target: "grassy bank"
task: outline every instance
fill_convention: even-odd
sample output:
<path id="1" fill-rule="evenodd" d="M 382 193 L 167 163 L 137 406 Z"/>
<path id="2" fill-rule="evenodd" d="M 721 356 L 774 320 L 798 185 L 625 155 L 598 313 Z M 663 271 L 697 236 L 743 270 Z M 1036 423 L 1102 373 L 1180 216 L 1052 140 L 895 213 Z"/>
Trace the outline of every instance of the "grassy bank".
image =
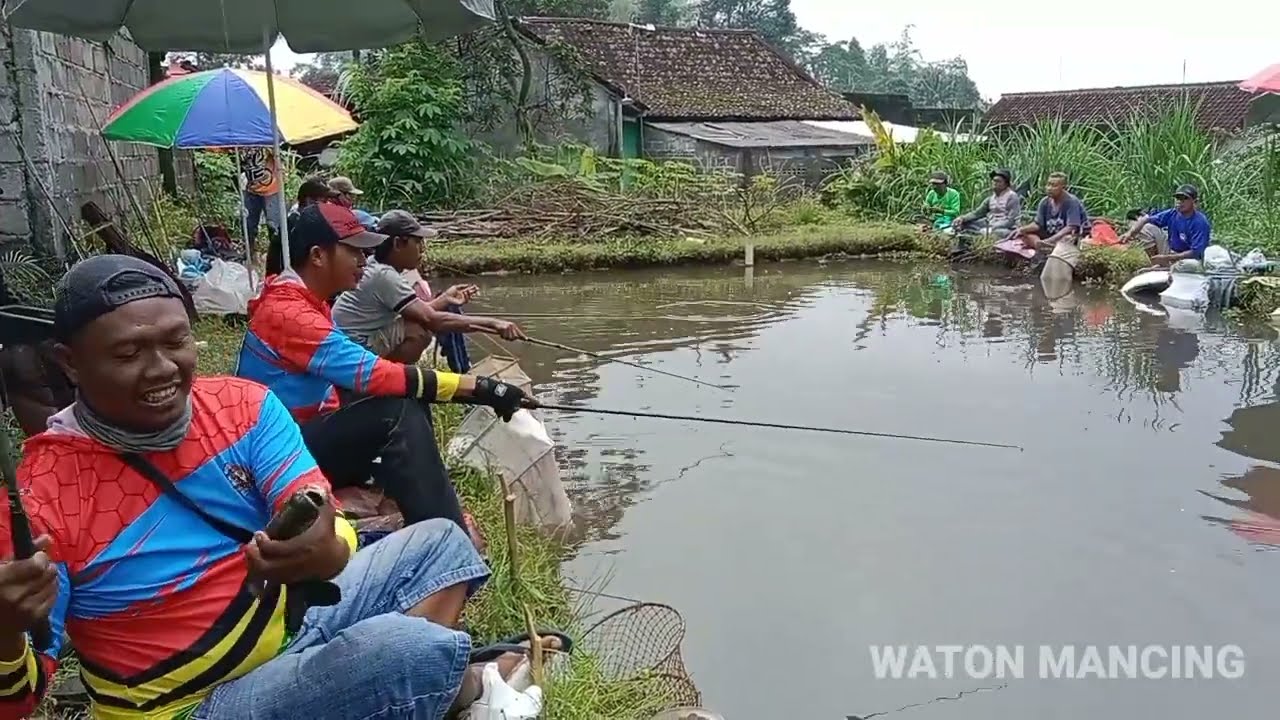
<path id="1" fill-rule="evenodd" d="M 583 608 L 572 601 L 559 572 L 564 549 L 530 528 L 519 527 L 516 543 L 520 562 L 520 578 L 511 575 L 500 485 L 494 477 L 452 462 L 449 469 L 468 510 L 473 514 L 489 543 L 488 553 L 493 574 L 484 588 L 467 605 L 464 621 L 480 644 L 522 631 L 526 626 L 525 611 L 527 607 L 539 629 L 559 629 L 581 640 Z M 600 718 L 646 720 L 671 705 L 664 683 L 643 678 L 624 680 L 606 676 L 599 660 L 580 648 L 572 654 L 565 669 L 551 676 L 545 688 L 547 704 L 542 717 L 552 720 L 596 720 Z M 216 319 L 202 319 L 194 330 L 202 343 L 198 369 L 201 374 L 224 374 L 231 371 L 243 332 L 242 326 Z M 435 406 L 437 439 L 444 447 L 464 416 L 462 406 Z M 88 716 L 82 704 L 47 701 L 35 717 L 69 720 Z M 64 681 L 77 673 L 77 663 L 70 657 L 58 675 Z M 11 423 L 7 428 L 17 440 L 18 433 Z"/>
<path id="2" fill-rule="evenodd" d="M 838 253 L 853 255 L 936 254 L 944 250 L 943 245 L 933 249 L 911 226 L 893 223 L 802 226 L 750 237 L 738 236 L 678 239 L 634 238 L 606 238 L 582 241 L 536 241 L 516 239 L 475 242 L 467 241 L 434 242 L 427 249 L 427 263 L 444 271 L 537 273 L 692 264 L 723 264 L 742 259 L 747 241 L 753 242 L 757 261 L 812 258 Z"/>
<path id="3" fill-rule="evenodd" d="M 442 274 L 500 272 L 541 273 L 639 267 L 730 263 L 742 260 L 748 241 L 754 244 L 756 261 L 805 259 L 835 255 L 946 259 L 950 241 L 922 234 L 913 226 L 893 223 L 803 225 L 763 235 L 680 240 L 611 238 L 589 241 L 540 242 L 515 239 L 478 242 L 451 241 L 434 243 L 428 247 L 426 262 Z M 1083 251 L 1078 273 L 1083 280 L 1099 282 L 1122 282 L 1150 263 L 1144 252 L 1128 248 L 1091 247 Z M 979 241 L 974 247 L 972 261 L 1003 265 L 1007 260 L 987 242 Z"/>

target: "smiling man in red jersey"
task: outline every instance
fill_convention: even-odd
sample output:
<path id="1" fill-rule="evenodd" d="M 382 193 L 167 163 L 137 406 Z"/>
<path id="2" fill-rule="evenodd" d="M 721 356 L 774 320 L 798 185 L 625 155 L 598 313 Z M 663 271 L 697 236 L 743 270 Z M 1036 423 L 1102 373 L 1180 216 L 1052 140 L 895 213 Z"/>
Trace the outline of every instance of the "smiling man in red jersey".
<path id="1" fill-rule="evenodd" d="M 472 403 L 488 405 L 507 421 L 519 409 L 524 394 L 516 387 L 488 378 L 432 370 L 379 358 L 334 326 L 328 299 L 356 287 L 366 262 L 365 252 L 382 244 L 388 236 L 367 231 L 350 210 L 335 203 L 322 203 L 304 208 L 291 228 L 289 240 L 291 267 L 268 282 L 260 297 L 249 304 L 250 322 L 238 360 L 236 375 L 267 385 L 283 402 L 301 426 L 305 442 L 329 481 L 339 488 L 364 485 L 370 479 L 397 503 L 407 525 L 431 518 L 449 518 L 476 535 L 473 527 L 468 527 L 435 440 L 427 404 L 467 397 Z M 338 389 L 361 399 L 339 405 Z"/>

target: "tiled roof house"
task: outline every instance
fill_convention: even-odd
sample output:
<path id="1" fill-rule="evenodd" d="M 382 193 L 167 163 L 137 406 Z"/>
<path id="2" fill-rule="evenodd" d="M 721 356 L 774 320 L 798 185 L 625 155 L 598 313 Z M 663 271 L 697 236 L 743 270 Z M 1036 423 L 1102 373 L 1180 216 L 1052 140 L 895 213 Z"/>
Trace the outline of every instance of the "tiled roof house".
<path id="1" fill-rule="evenodd" d="M 776 173 L 785 160 L 790 174 L 815 179 L 816 167 L 832 165 L 828 160 L 852 156 L 874 143 L 868 137 L 805 125 L 804 120 L 858 120 L 857 106 L 825 87 L 754 32 L 749 30 L 658 27 L 586 19 L 522 18 L 516 28 L 537 45 L 570 48 L 582 67 L 609 97 L 596 105 L 618 115 L 619 137 L 591 142 L 600 150 L 623 156 L 696 160 L 750 174 L 767 169 Z"/>
<path id="2" fill-rule="evenodd" d="M 832 93 L 752 31 L 741 30 L 652 27 L 583 19 L 528 18 L 520 21 L 521 30 L 536 41 L 561 43 L 575 48 L 596 80 L 621 92 L 643 107 L 647 118 L 658 120 L 857 120 L 856 108 L 836 93 Z"/>
<path id="3" fill-rule="evenodd" d="M 1122 123 L 1135 114 L 1154 115 L 1165 111 L 1186 99 L 1196 108 L 1197 124 L 1205 131 L 1236 133 L 1244 128 L 1253 96 L 1239 88 L 1238 81 L 1206 83 L 1103 88 L 1005 94 L 986 114 L 985 120 L 992 125 L 1030 125 L 1045 120 L 1059 119 L 1068 123 L 1105 125 Z"/>

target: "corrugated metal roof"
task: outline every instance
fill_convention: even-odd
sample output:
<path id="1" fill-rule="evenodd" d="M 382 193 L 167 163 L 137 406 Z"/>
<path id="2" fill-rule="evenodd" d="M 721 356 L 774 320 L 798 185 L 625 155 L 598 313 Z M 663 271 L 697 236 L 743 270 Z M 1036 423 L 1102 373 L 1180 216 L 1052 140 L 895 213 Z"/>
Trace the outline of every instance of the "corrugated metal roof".
<path id="1" fill-rule="evenodd" d="M 854 148 L 875 144 L 872 137 L 813 126 L 805 122 L 789 120 L 741 122 L 647 122 L 651 127 L 700 140 L 734 148 L 766 148 L 829 147 Z"/>

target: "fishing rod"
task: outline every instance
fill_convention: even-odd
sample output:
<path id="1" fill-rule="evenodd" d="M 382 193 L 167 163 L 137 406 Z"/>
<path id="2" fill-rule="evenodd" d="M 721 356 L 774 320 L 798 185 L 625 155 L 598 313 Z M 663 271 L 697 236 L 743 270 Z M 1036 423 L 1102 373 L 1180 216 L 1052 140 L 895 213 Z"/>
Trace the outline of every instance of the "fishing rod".
<path id="1" fill-rule="evenodd" d="M 27 560 L 34 556 L 36 552 L 29 521 L 22 502 L 17 483 L 17 477 L 7 430 L 0 428 L 0 470 L 3 474 L 8 496 L 11 534 L 15 560 Z M 51 630 L 47 617 L 30 630 L 32 643 L 36 650 L 45 651 L 51 647 Z"/>
<path id="2" fill-rule="evenodd" d="M 585 355 L 592 358 L 606 362 L 611 362 L 670 377 L 721 390 L 733 390 L 728 386 L 715 384 L 690 377 L 650 367 L 583 349 L 559 343 L 528 337 L 520 339 L 529 344 Z M 437 266 L 473 278 L 478 276 L 438 263 L 433 263 Z M 483 332 L 496 335 L 495 331 L 484 327 Z"/>
<path id="3" fill-rule="evenodd" d="M 1003 449 L 1014 449 L 1022 452 L 1023 448 L 1015 445 L 902 434 L 823 427 L 792 425 L 703 417 L 629 411 L 545 403 L 532 398 L 525 398 L 521 405 L 527 409 L 536 409 L 620 416 L 698 422 L 739 426 L 827 433 L 930 442 Z"/>
<path id="4" fill-rule="evenodd" d="M 602 361 L 617 363 L 649 372 L 658 374 L 721 390 L 732 390 L 731 386 L 719 385 L 694 378 L 650 367 L 622 359 L 559 343 L 525 336 L 522 341 L 533 345 L 582 354 Z"/>

